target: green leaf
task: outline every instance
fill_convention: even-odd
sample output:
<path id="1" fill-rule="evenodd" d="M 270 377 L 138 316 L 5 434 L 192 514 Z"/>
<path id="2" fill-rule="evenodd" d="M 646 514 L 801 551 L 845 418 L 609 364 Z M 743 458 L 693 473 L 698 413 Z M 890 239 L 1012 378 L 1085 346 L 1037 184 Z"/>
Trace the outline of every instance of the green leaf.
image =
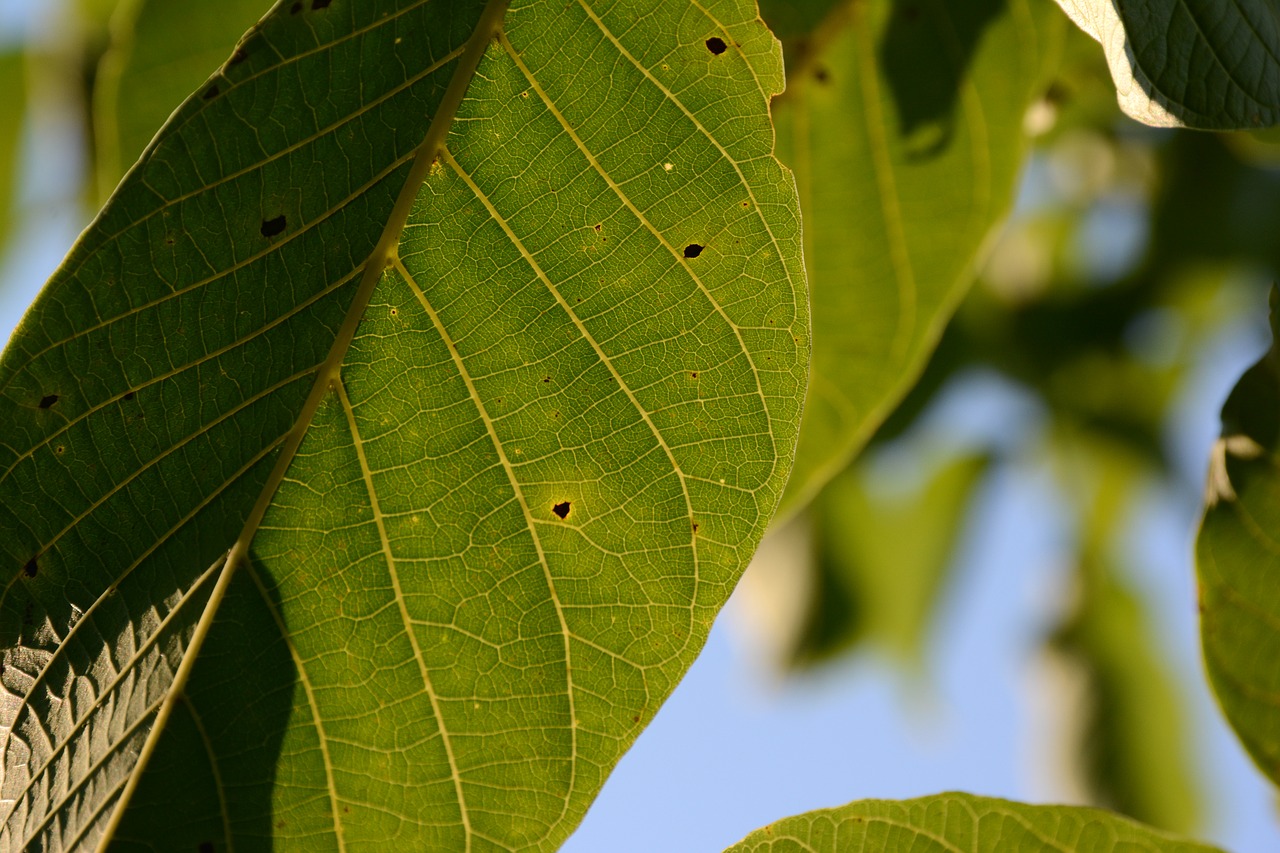
<path id="1" fill-rule="evenodd" d="M 101 62 L 93 94 L 96 171 L 100 198 L 107 198 L 129 166 L 135 162 L 163 123 L 232 51 L 239 37 L 262 16 L 269 3 L 264 0 L 227 0 L 193 3 L 176 0 L 129 0 L 118 5 L 112 17 L 110 45 Z M 199 91 L 210 97 L 218 85 L 215 80 Z"/>
<path id="2" fill-rule="evenodd" d="M 805 851 L 809 853 L 841 853 L 854 850 L 907 851 L 914 853 L 1109 853 L 1213 853 L 1215 848 L 1171 836 L 1107 812 L 1088 808 L 1028 805 L 961 793 L 947 793 L 905 801 L 868 800 L 787 818 L 758 830 L 725 852 L 734 853 Z"/>
<path id="3" fill-rule="evenodd" d="M 542 0 L 442 3 L 417 0 L 278 3 L 202 90 L 179 109 L 39 297 L 0 360 L 0 554 L 9 574 L 1 600 L 4 797 L 0 849 L 57 848 L 115 840 L 113 849 L 434 850 L 555 849 L 578 822 L 606 776 L 687 669 L 760 538 L 788 475 L 807 374 L 808 322 L 794 185 L 772 155 L 768 100 L 782 85 L 781 53 L 750 2 L 635 2 L 622 7 Z"/>
<path id="4" fill-rule="evenodd" d="M 853 466 L 831 481 L 811 506 L 814 547 L 815 592 L 805 627 L 801 630 L 794 657 L 801 664 L 829 658 L 862 640 L 878 642 L 910 663 L 918 659 L 936 604 L 946 587 L 946 578 L 972 497 L 991 460 L 984 456 L 962 456 L 947 460 L 917 488 L 904 493 L 882 494 L 869 487 L 866 466 Z"/>
<path id="5" fill-rule="evenodd" d="M 1082 742 L 1071 751 L 1081 757 L 1084 779 L 1096 802 L 1150 824 L 1175 831 L 1187 831 L 1197 826 L 1200 810 L 1194 763 L 1188 747 L 1191 741 L 1181 697 L 1171 676 L 1141 599 L 1121 579 L 1114 566 L 1087 568 L 1078 610 L 1055 639 L 1054 646 L 1081 667 L 1088 688 Z"/>
<path id="6" fill-rule="evenodd" d="M 1200 598 L 1202 640 L 1209 677 L 1225 715 L 1260 768 L 1273 782 L 1280 784 L 1280 590 L 1276 582 L 1280 567 L 1280 544 L 1275 536 L 1280 527 L 1280 372 L 1280 352 L 1273 341 L 1272 349 L 1243 375 L 1222 409 L 1223 435 L 1215 447 L 1208 484 L 1207 505 L 1196 548 Z M 1274 338 L 1280 341 L 1280 294 L 1273 290 L 1271 324 Z"/>
<path id="7" fill-rule="evenodd" d="M 0 102 L 4 107 L 6 119 L 0 127 L 0 251 L 4 250 L 13 225 L 13 219 L 20 138 L 26 111 L 26 89 L 24 69 L 25 56 L 22 50 L 0 51 Z"/>
<path id="8" fill-rule="evenodd" d="M 919 375 L 953 310 L 973 280 L 976 260 L 987 236 L 1011 204 L 1016 176 L 1027 148 L 1023 119 L 1032 100 L 1043 90 L 1066 27 L 1052 8 L 1022 0 L 951 3 L 934 0 L 916 4 L 875 1 L 837 4 L 814 34 L 787 39 L 788 91 L 773 104 L 781 158 L 795 170 L 804 214 L 805 254 L 813 303 L 814 369 L 795 468 L 784 499 L 783 513 L 798 509 L 850 461 Z M 812 21 L 813 3 L 791 12 Z M 783 16 L 784 27 L 796 27 L 790 16 Z"/>
<path id="9" fill-rule="evenodd" d="M 1185 126 L 1204 129 L 1254 128 L 1280 123 L 1280 20 L 1273 0 L 1237 0 L 1228 4 L 1213 0 L 1057 0 L 1074 22 L 1103 46 L 1122 110 L 1132 118 L 1153 126 Z"/>

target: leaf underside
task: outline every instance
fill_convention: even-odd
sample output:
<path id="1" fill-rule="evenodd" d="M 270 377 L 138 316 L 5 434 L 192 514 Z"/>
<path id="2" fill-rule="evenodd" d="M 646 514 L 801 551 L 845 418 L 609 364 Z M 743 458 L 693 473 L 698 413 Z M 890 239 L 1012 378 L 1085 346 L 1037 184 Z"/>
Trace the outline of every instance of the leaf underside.
<path id="1" fill-rule="evenodd" d="M 807 370 L 808 326 L 795 193 L 773 155 L 767 99 L 782 87 L 779 49 L 748 2 L 547 2 L 434 2 L 279 3 L 171 120 L 48 285 L 0 361 L 0 554 L 9 568 L 0 607 L 4 691 L 0 850 L 71 849 L 111 836 L 119 848 L 176 850 L 555 849 L 576 824 L 607 774 L 687 669 L 755 546 L 786 482 Z"/>
<path id="2" fill-rule="evenodd" d="M 1280 528 L 1280 356 L 1274 343 L 1270 351 L 1244 374 L 1223 407 L 1223 437 L 1215 448 L 1210 474 L 1208 504 L 1196 544 L 1198 578 L 1200 587 L 1201 632 L 1207 672 L 1224 713 L 1251 756 L 1272 782 L 1280 786 L 1280 584 L 1280 541 L 1276 533 Z M 1279 340 L 1276 292 L 1272 293 L 1272 333 Z"/>
<path id="3" fill-rule="evenodd" d="M 907 851 L 914 853 L 1139 853 L 1214 853 L 1214 848 L 1176 838 L 1105 811 L 1080 807 L 1035 806 L 958 793 L 947 793 L 905 801 L 870 800 L 786 818 L 753 833 L 725 853 L 800 853 L 841 853 L 854 850 Z"/>
<path id="4" fill-rule="evenodd" d="M 1268 127 L 1280 123 L 1280 20 L 1273 0 L 1234 0 L 1228 4 L 1215 0 L 1058 0 L 1059 4 L 1083 30 L 1103 45 L 1121 108 L 1134 119 L 1155 126 L 1184 126 L 1203 129 L 1223 129 Z"/>

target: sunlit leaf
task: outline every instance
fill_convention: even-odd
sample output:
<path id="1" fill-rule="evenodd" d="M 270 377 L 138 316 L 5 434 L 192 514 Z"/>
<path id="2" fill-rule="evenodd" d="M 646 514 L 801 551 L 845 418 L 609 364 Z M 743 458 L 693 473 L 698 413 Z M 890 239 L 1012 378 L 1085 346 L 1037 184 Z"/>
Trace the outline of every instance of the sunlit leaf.
<path id="1" fill-rule="evenodd" d="M 95 161 L 100 197 L 106 198 L 172 112 L 230 55 L 239 37 L 269 9 L 270 0 L 225 0 L 193 3 L 182 0 L 136 0 L 122 4 L 111 20 L 111 44 L 101 63 L 93 94 Z M 215 89 L 204 88 L 206 95 Z"/>
<path id="2" fill-rule="evenodd" d="M 1155 126 L 1185 126 L 1208 129 L 1251 128 L 1280 123 L 1280 20 L 1273 0 L 1236 0 L 1227 4 L 1216 0 L 1057 0 L 1078 26 L 1102 44 L 1123 110 L 1134 119 Z"/>
<path id="3" fill-rule="evenodd" d="M 0 850 L 65 849 L 113 838 L 125 850 L 552 850 L 572 831 L 607 774 L 691 663 L 777 505 L 794 445 L 807 371 L 808 327 L 794 186 L 772 155 L 768 99 L 782 88 L 781 53 L 750 2 L 563 2 L 317 0 L 279 4 L 176 114 L 53 278 L 0 359 L 0 551 L 8 574 L 0 604 L 4 686 Z"/>
<path id="4" fill-rule="evenodd" d="M 1244 374 L 1223 407 L 1223 436 L 1216 445 L 1209 477 L 1207 506 L 1196 546 L 1198 576 L 1200 584 L 1201 630 L 1208 676 L 1229 722 L 1263 772 L 1280 785 L 1280 583 L 1280 415 L 1280 352 L 1274 344 L 1268 353 Z M 1280 340 L 1277 291 L 1272 292 L 1272 332 Z"/>
<path id="5" fill-rule="evenodd" d="M 906 801 L 864 801 L 787 818 L 760 829 L 729 849 L 725 853 L 791 853 L 843 853 L 847 851 L 910 851 L 914 853 L 1126 853 L 1213 853 L 1214 848 L 1170 836 L 1113 814 L 1095 809 L 1054 806 L 1034 806 L 959 793 L 948 793 Z"/>
<path id="6" fill-rule="evenodd" d="M 804 214 L 805 253 L 814 308 L 814 369 L 797 459 L 782 511 L 796 510 L 849 461 L 918 376 L 953 310 L 970 284 L 985 237 L 1009 206 L 1026 143 L 1024 120 L 1030 103 L 1043 92 L 1066 25 L 1051 7 L 1023 1 L 873 3 L 837 3 L 814 34 L 794 31 L 830 4 L 765 4 L 766 18 L 779 17 L 787 37 L 788 89 L 774 104 L 780 157 L 795 170 Z"/>

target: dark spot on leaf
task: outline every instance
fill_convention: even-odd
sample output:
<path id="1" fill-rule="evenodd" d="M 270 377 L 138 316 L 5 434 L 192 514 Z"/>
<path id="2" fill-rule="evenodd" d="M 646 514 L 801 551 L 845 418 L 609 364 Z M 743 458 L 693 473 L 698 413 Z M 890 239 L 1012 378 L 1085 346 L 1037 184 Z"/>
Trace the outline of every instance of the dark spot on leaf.
<path id="1" fill-rule="evenodd" d="M 54 450 L 56 455 L 62 455 L 65 453 L 66 449 L 65 445 L 57 445 Z"/>
<path id="2" fill-rule="evenodd" d="M 311 9 L 316 10 L 327 8 L 330 4 L 332 0 L 312 0 Z"/>
<path id="3" fill-rule="evenodd" d="M 166 245 L 171 246 L 175 245 L 176 239 L 171 236 L 167 236 L 164 241 Z"/>
<path id="4" fill-rule="evenodd" d="M 39 409 L 48 409 L 52 406 L 57 403 L 59 399 L 59 395 L 55 394 L 50 394 L 45 396 L 39 401 Z"/>
<path id="5" fill-rule="evenodd" d="M 705 43 L 707 48 L 712 54 L 717 55 L 723 54 L 726 50 L 727 46 L 723 39 L 716 37 L 712 37 L 707 39 Z"/>
<path id="6" fill-rule="evenodd" d="M 594 230 L 598 233 L 601 232 L 602 228 L 602 223 L 599 223 L 594 226 Z"/>
<path id="7" fill-rule="evenodd" d="M 213 84 L 203 93 L 202 98 L 205 100 L 210 100 L 216 97 L 221 92 L 217 84 Z"/>
<path id="8" fill-rule="evenodd" d="M 695 243 L 687 245 L 684 249 L 683 252 L 684 257 L 688 259 L 697 258 L 702 252 L 704 248 L 703 246 Z"/>
<path id="9" fill-rule="evenodd" d="M 699 524 L 695 522 L 692 525 L 692 529 L 695 534 L 699 529 Z"/>
<path id="10" fill-rule="evenodd" d="M 634 724 L 635 723 L 639 723 L 641 718 L 638 716 L 633 716 L 632 720 Z"/>
<path id="11" fill-rule="evenodd" d="M 199 853 L 215 853 L 215 849 L 214 844 L 210 841 L 204 841 L 199 844 L 198 849 Z"/>
<path id="12" fill-rule="evenodd" d="M 123 396 L 124 401 L 130 401 L 134 399 L 137 394 L 133 391 L 127 391 Z"/>
<path id="13" fill-rule="evenodd" d="M 830 80 L 830 72 L 826 67 L 822 65 L 815 66 L 814 77 L 819 84 L 827 84 Z"/>
<path id="14" fill-rule="evenodd" d="M 37 561 L 37 558 L 33 557 L 23 566 L 23 574 L 29 578 L 33 578 L 37 576 L 39 569 Z"/>
<path id="15" fill-rule="evenodd" d="M 551 380 L 549 376 L 548 377 L 544 377 L 543 382 L 546 383 L 550 383 Z"/>
<path id="16" fill-rule="evenodd" d="M 294 2 L 290 9 L 290 13 L 294 15 L 298 14 L 303 10 L 304 4 L 299 0 L 299 2 Z"/>
<path id="17" fill-rule="evenodd" d="M 390 308 L 390 315 L 393 316 L 397 316 L 398 314 L 398 309 L 394 308 Z"/>
<path id="18" fill-rule="evenodd" d="M 229 60 L 228 65 L 234 66 L 243 62 L 248 58 L 247 52 L 242 48 L 237 48 L 233 53 Z"/>
<path id="19" fill-rule="evenodd" d="M 567 518 L 570 512 L 571 506 L 570 502 L 567 501 L 556 504 L 553 508 L 553 513 L 563 520 Z"/>
<path id="20" fill-rule="evenodd" d="M 264 237 L 269 238 L 276 236 L 283 232 L 286 226 L 286 217 L 281 215 L 269 220 L 263 220 L 261 227 L 261 233 Z"/>
<path id="21" fill-rule="evenodd" d="M 343 809 L 343 813 L 345 814 L 349 814 L 350 812 L 350 808 L 344 805 Z"/>
<path id="22" fill-rule="evenodd" d="M 696 371 L 692 371 L 691 374 L 691 378 L 696 379 L 699 377 L 699 373 Z"/>

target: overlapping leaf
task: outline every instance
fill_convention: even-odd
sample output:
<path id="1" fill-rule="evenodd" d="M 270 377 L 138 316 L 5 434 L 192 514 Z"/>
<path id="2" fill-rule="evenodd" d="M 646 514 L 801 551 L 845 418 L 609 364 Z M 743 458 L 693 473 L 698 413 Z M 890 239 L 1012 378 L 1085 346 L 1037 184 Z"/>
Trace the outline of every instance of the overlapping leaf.
<path id="1" fill-rule="evenodd" d="M 805 253 L 814 308 L 814 369 L 795 468 L 781 512 L 799 508 L 844 467 L 916 379 L 952 312 L 971 282 L 984 239 L 1009 206 L 1025 147 L 1024 117 L 1030 104 L 1045 88 L 1065 26 L 1053 9 L 1022 0 L 948 3 L 937 0 L 911 4 L 876 0 L 868 2 L 765 3 L 765 18 L 779 26 L 787 54 L 788 90 L 774 105 L 781 157 L 796 173 L 804 216 Z"/>
<path id="2" fill-rule="evenodd" d="M 110 837 L 124 849 L 553 849 L 571 831 L 611 768 L 687 668 L 760 536 L 781 492 L 795 440 L 807 366 L 808 329 L 795 194 L 773 155 L 767 100 L 782 87 L 780 52 L 750 3 L 591 3 L 317 0 L 279 4 L 171 120 L 48 285 L 0 361 L 0 553 L 9 567 L 0 608 L 4 660 L 2 849 L 68 849 Z"/>
<path id="3" fill-rule="evenodd" d="M 1133 118 L 1154 126 L 1184 126 L 1206 129 L 1255 128 L 1280 123 L 1280 18 L 1273 0 L 1235 0 L 1229 4 L 1211 0 L 1057 0 L 1065 12 L 1104 48 L 1122 109 Z"/>
<path id="4" fill-rule="evenodd" d="M 1243 376 L 1223 407 L 1223 437 L 1216 446 L 1209 479 L 1207 506 L 1196 546 L 1198 576 L 1200 585 L 1202 641 L 1210 680 L 1227 717 L 1252 757 L 1271 780 L 1280 785 L 1280 583 L 1280 455 L 1280 353 L 1273 342 L 1271 350 Z M 1272 291 L 1272 331 L 1280 339 L 1277 293 Z"/>
<path id="5" fill-rule="evenodd" d="M 852 850 L 910 851 L 921 853 L 1122 853 L 1213 853 L 1214 848 L 1170 836 L 1107 812 L 1092 809 L 1051 806 L 1033 806 L 966 794 L 950 793 L 904 801 L 864 801 L 787 818 L 753 833 L 725 853 L 804 851 L 808 853 L 840 853 Z"/>

